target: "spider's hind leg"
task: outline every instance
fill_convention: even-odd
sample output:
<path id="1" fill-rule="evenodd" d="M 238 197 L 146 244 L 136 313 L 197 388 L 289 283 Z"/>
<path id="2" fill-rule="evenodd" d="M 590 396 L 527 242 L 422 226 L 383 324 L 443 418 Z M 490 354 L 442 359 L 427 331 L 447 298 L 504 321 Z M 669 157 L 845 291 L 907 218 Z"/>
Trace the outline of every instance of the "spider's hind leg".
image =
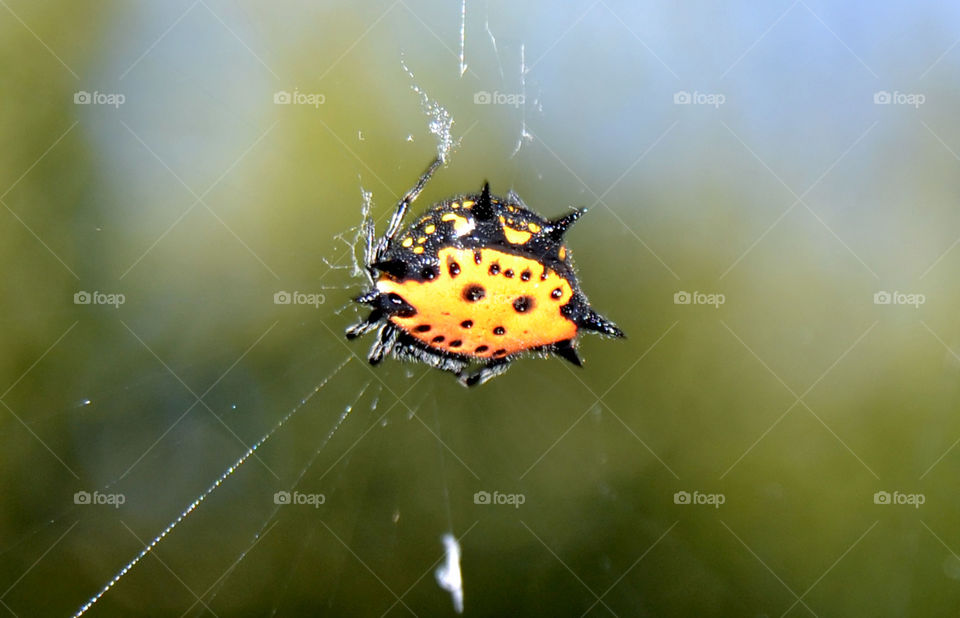
<path id="1" fill-rule="evenodd" d="M 400 335 L 394 350 L 395 356 L 401 360 L 420 362 L 434 368 L 450 372 L 460 376 L 468 363 L 454 356 L 426 348 L 408 336 Z"/>
<path id="2" fill-rule="evenodd" d="M 510 361 L 506 360 L 497 360 L 489 363 L 477 370 L 467 375 L 462 374 L 458 374 L 459 381 L 463 386 L 470 387 L 482 384 L 493 378 L 506 372 L 510 365 Z"/>

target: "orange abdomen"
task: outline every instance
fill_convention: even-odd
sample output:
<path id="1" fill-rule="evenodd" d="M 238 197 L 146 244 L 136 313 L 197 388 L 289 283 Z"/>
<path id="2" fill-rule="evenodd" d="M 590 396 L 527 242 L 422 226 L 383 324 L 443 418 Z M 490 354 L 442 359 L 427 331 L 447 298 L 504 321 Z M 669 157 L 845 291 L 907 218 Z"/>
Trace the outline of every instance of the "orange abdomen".
<path id="1" fill-rule="evenodd" d="M 439 250 L 439 274 L 432 280 L 395 280 L 383 276 L 376 284 L 381 293 L 396 293 L 417 311 L 410 317 L 390 316 L 390 321 L 426 345 L 446 352 L 481 358 L 500 358 L 522 351 L 571 339 L 577 334 L 577 325 L 562 314 L 561 309 L 574 295 L 568 280 L 533 259 L 490 249 L 461 249 L 450 247 Z"/>

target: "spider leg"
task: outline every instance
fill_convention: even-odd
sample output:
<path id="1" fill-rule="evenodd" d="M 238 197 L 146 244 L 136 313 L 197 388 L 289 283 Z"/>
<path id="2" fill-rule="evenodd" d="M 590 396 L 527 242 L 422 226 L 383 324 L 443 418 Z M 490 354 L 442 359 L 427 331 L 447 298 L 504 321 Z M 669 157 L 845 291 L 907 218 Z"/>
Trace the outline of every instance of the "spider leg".
<path id="1" fill-rule="evenodd" d="M 468 363 L 455 357 L 425 348 L 406 337 L 400 336 L 394 350 L 394 354 L 399 360 L 421 362 L 431 367 L 453 373 L 459 376 Z"/>
<path id="2" fill-rule="evenodd" d="M 397 337 L 397 330 L 390 324 L 383 324 L 380 328 L 377 334 L 377 339 L 371 348 L 368 356 L 368 360 L 371 365 L 377 365 L 383 360 L 384 356 L 389 355 L 392 351 L 396 343 Z"/>
<path id="3" fill-rule="evenodd" d="M 380 260 L 390 243 L 397 233 L 410 204 L 418 197 L 433 174 L 444 160 L 438 156 L 420 177 L 414 187 L 409 190 L 397 205 L 396 209 L 391 218 L 384 236 L 378 242 L 372 259 L 367 262 L 371 264 Z"/>
<path id="4" fill-rule="evenodd" d="M 384 315 L 380 308 L 374 308 L 365 319 L 348 327 L 345 334 L 348 340 L 357 338 L 373 330 L 378 326 Z"/>
<path id="5" fill-rule="evenodd" d="M 371 215 L 367 213 L 362 224 L 362 233 L 365 242 L 364 251 L 364 259 L 366 273 L 367 277 L 371 284 L 375 284 L 374 277 L 374 273 L 369 266 L 375 261 L 376 233 L 374 221 Z"/>
<path id="6" fill-rule="evenodd" d="M 476 371 L 468 375 L 458 374 L 459 382 L 466 387 L 470 387 L 482 384 L 493 378 L 506 372 L 511 364 L 509 360 L 502 359 L 493 361 L 485 365 Z"/>
<path id="7" fill-rule="evenodd" d="M 529 209 L 529 208 L 515 191 L 512 189 L 508 191 L 507 199 L 509 203 L 521 206 L 522 208 Z"/>

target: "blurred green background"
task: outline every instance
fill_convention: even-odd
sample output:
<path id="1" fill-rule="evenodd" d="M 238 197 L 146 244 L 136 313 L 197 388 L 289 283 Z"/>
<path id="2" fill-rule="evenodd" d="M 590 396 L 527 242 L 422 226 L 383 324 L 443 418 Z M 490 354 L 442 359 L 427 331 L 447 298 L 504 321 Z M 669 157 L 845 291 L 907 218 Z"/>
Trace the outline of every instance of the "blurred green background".
<path id="1" fill-rule="evenodd" d="M 765 3 L 466 2 L 463 74 L 460 69 L 461 4 L 454 2 L 36 2 L 1 0 L 0 5 L 0 259 L 3 267 L 0 342 L 0 615 L 59 616 L 73 614 L 279 420 L 297 410 L 249 459 L 90 609 L 90 615 L 448 615 L 453 603 L 433 578 L 445 532 L 460 536 L 467 615 L 954 616 L 960 606 L 960 322 L 960 208 L 960 8 L 943 3 L 786 1 Z M 513 189 L 546 217 L 580 205 L 592 209 L 568 237 L 587 295 L 630 337 L 626 341 L 582 340 L 585 369 L 573 371 L 558 360 L 522 359 L 504 376 L 469 392 L 448 375 L 391 360 L 372 370 L 364 362 L 369 340 L 346 343 L 341 332 L 358 314 L 349 301 L 365 284 L 353 271 L 354 240 L 366 190 L 380 225 L 437 151 L 415 84 L 452 113 L 458 146 L 413 209 L 490 182 L 495 193 Z M 324 495 L 323 506 L 274 504 L 277 490 Z M 278 291 L 323 294 L 320 306 L 274 304 Z M 474 503 L 481 491 L 524 495 L 521 507 Z M 121 497 L 124 504 L 77 504 L 76 492 Z M 722 294 L 719 306 L 695 301 Z"/>

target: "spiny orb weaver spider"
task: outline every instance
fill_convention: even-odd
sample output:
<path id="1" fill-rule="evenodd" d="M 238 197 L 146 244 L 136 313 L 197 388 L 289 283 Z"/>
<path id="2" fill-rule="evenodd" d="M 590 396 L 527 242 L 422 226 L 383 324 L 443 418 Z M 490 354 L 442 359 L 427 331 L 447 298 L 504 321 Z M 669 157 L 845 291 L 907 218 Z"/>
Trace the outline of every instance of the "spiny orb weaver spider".
<path id="1" fill-rule="evenodd" d="M 367 358 L 374 365 L 390 354 L 402 360 L 417 361 L 456 374 L 463 386 L 481 384 L 505 371 L 520 353 L 554 354 L 581 367 L 576 348 L 580 328 L 614 337 L 624 337 L 620 328 L 594 311 L 581 291 L 563 236 L 586 209 L 577 209 L 557 219 L 547 220 L 528 209 L 516 193 L 510 191 L 505 199 L 492 195 L 487 182 L 480 193 L 451 197 L 432 206 L 423 217 L 399 233 L 405 214 L 443 160 L 438 156 L 398 204 L 383 237 L 376 239 L 374 225 L 369 219 L 363 224 L 366 240 L 365 265 L 371 289 L 354 300 L 373 308 L 368 316 L 345 331 L 350 340 L 377 329 L 377 338 Z M 477 370 L 466 372 L 470 364 L 483 364 Z"/>

